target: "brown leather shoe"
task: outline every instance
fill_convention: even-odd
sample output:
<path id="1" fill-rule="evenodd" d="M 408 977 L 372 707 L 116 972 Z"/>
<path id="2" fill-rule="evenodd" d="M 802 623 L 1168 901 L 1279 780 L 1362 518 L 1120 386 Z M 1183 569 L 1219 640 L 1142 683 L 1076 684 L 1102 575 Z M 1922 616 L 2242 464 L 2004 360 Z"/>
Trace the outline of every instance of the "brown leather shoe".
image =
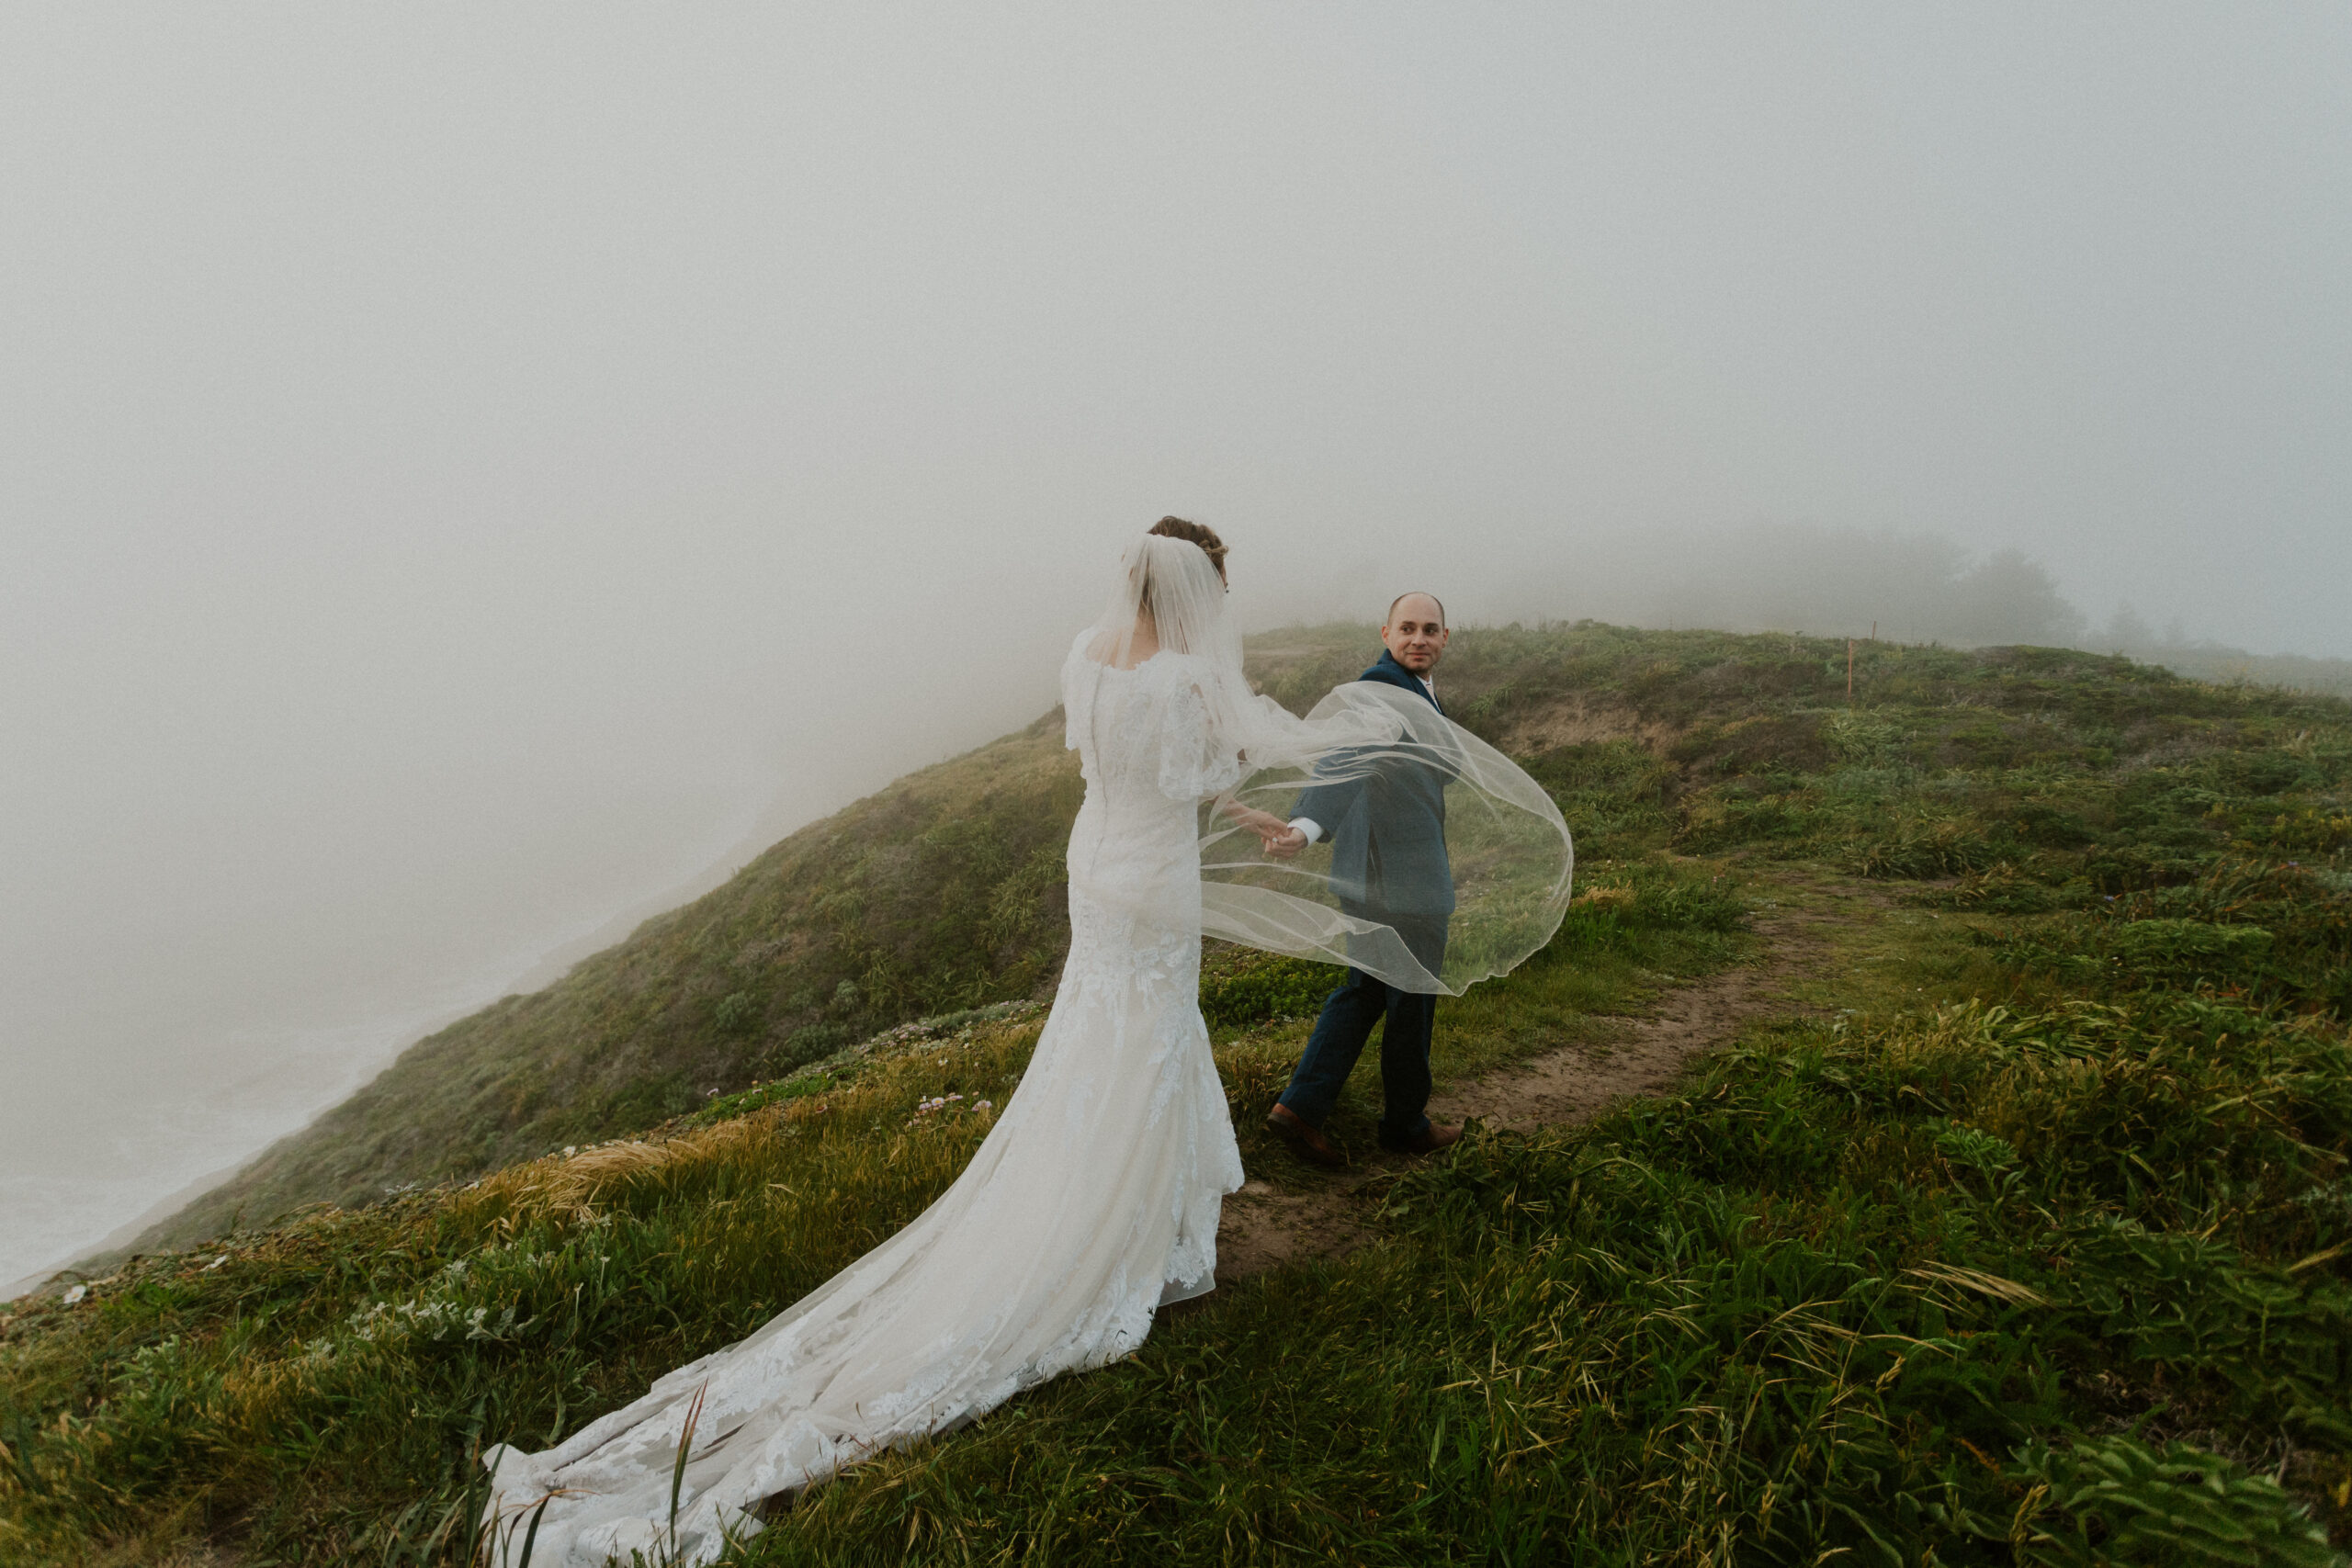
<path id="1" fill-rule="evenodd" d="M 1453 1145 L 1461 1138 L 1464 1128 L 1459 1125 L 1444 1125 L 1430 1123 L 1417 1137 L 1400 1145 L 1383 1144 L 1385 1147 L 1397 1153 L 1418 1156 L 1436 1153 Z"/>
<path id="2" fill-rule="evenodd" d="M 1267 1119 L 1265 1127 L 1289 1146 L 1293 1153 L 1308 1163 L 1328 1169 L 1343 1168 L 1348 1163 L 1345 1156 L 1316 1129 L 1282 1104 L 1277 1103 Z"/>

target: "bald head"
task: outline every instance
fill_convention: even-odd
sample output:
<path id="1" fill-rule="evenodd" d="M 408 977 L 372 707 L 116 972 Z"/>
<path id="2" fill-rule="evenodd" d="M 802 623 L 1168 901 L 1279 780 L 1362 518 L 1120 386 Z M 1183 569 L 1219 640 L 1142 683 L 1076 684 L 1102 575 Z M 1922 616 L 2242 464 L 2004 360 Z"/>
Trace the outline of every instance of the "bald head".
<path id="1" fill-rule="evenodd" d="M 1442 627 L 1444 624 L 1445 615 L 1442 603 L 1432 594 L 1420 591 L 1408 591 L 1393 601 L 1387 617 L 1388 623 L 1393 624 L 1398 617 L 1399 609 L 1409 600 L 1416 602 L 1413 613 L 1434 619 Z"/>
<path id="2" fill-rule="evenodd" d="M 1381 635 L 1384 643 L 1395 661 L 1417 676 L 1426 676 L 1442 657 L 1451 634 L 1445 624 L 1443 606 L 1433 594 L 1415 590 L 1399 595 L 1392 604 Z"/>

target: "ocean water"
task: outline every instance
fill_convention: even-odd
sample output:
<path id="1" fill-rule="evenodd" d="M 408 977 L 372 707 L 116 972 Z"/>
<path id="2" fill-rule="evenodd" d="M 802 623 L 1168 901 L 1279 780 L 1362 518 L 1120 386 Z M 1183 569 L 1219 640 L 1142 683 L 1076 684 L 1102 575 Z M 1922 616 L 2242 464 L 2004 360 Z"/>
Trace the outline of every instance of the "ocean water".
<path id="1" fill-rule="evenodd" d="M 702 895 L 807 813 L 737 808 L 704 816 L 696 833 L 641 834 L 601 851 L 580 880 L 548 889 L 555 876 L 498 878 L 469 908 L 435 883 L 435 897 L 401 903 L 375 886 L 356 886 L 341 904 L 304 910 L 312 940 L 291 916 L 258 921 L 251 906 L 198 916 L 165 908 L 141 928 L 121 920 L 111 902 L 46 934 L 21 921 L 0 956 L 0 1300 L 143 1229 L 362 1087 L 413 1042 L 503 996 L 551 985 L 579 960 L 626 937 L 640 920 Z M 28 935 L 51 936 L 42 963 Z"/>
<path id="2" fill-rule="evenodd" d="M 514 989 L 539 963 L 537 952 L 507 954 L 431 987 L 407 1005 L 344 1021 L 226 1031 L 173 1043 L 173 1049 L 133 1068 L 97 1050 L 60 1055 L 20 1043 L 0 1051 L 0 1080 L 8 1089 L 0 1106 L 0 1293 L 12 1294 L 90 1252 L 169 1200 L 183 1202 L 362 1086 L 413 1041 Z"/>

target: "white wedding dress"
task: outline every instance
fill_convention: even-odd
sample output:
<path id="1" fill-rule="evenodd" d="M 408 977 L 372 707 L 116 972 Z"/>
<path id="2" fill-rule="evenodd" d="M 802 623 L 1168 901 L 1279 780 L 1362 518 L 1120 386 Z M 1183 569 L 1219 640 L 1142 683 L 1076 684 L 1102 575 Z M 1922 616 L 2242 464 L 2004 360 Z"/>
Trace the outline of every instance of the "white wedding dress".
<path id="1" fill-rule="evenodd" d="M 615 1557 L 707 1563 L 733 1535 L 755 1532 L 759 1506 L 876 1451 L 955 1427 L 1047 1378 L 1119 1359 L 1144 1342 L 1158 1307 L 1212 1289 L 1220 1201 L 1244 1177 L 1197 998 L 1202 920 L 1198 804 L 1236 786 L 1243 763 L 1210 717 L 1215 672 L 1199 655 L 1166 650 L 1125 671 L 1089 658 L 1089 632 L 1073 648 L 1062 673 L 1069 744 L 1079 750 L 1087 790 L 1068 846 L 1070 949 L 1054 1004 L 1022 1083 L 961 1178 L 913 1223 L 749 1337 L 663 1377 L 647 1395 L 541 1453 L 492 1450 L 493 1562 L 517 1563 L 535 1515 L 534 1564 L 590 1568 Z M 700 1400 L 673 1522 L 671 1493 L 682 1432 Z"/>

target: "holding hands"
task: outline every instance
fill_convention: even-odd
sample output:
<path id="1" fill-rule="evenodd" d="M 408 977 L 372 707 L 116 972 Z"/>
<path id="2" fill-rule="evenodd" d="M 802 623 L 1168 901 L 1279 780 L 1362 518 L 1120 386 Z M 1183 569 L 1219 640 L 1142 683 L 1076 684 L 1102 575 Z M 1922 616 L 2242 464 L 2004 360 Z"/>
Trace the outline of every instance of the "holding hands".
<path id="1" fill-rule="evenodd" d="M 1264 852 L 1269 858 L 1282 860 L 1293 859 L 1305 849 L 1309 841 L 1306 834 L 1298 829 L 1269 813 L 1232 803 L 1226 808 L 1235 820 L 1259 836 Z"/>
<path id="2" fill-rule="evenodd" d="M 1290 860 L 1299 854 L 1310 841 L 1302 830 L 1286 823 L 1278 823 L 1279 831 L 1272 836 L 1261 834 L 1262 846 L 1268 857 L 1278 860 Z"/>

